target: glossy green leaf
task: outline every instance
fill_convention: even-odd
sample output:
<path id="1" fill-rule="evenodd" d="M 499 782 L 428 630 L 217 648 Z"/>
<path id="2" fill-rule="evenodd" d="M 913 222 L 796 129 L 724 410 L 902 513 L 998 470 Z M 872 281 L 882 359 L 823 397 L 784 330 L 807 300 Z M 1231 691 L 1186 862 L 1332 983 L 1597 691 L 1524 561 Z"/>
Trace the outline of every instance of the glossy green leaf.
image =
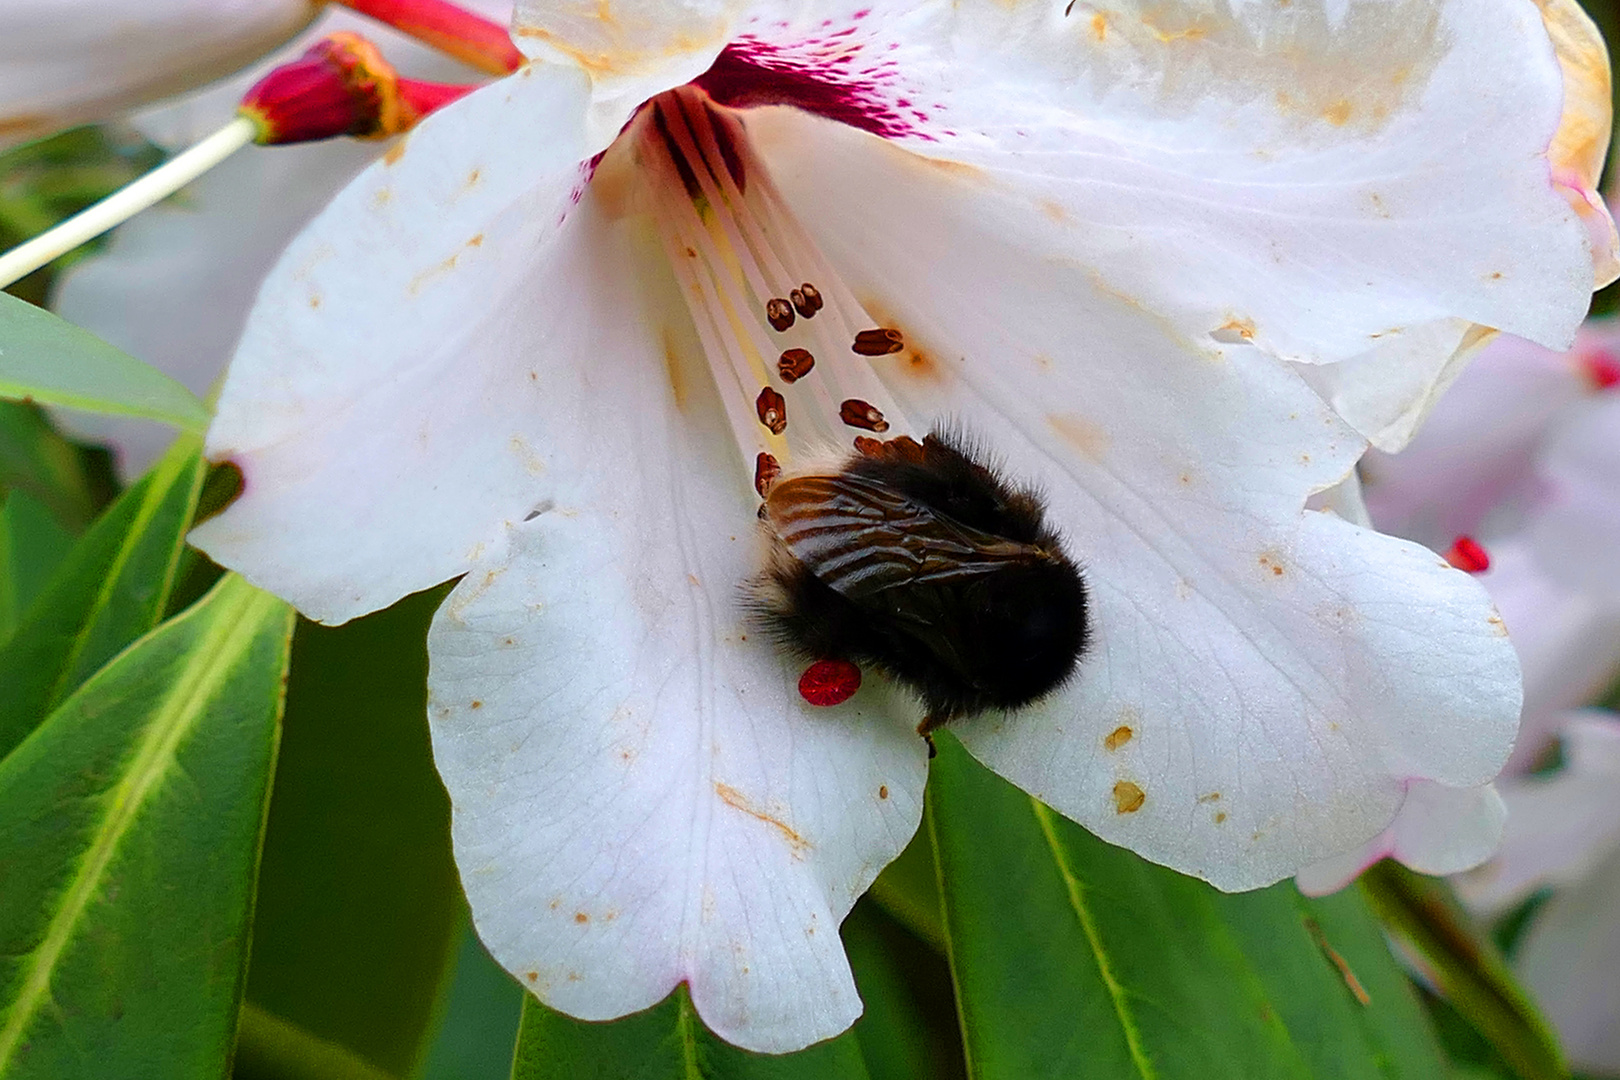
<path id="1" fill-rule="evenodd" d="M 1353 890 L 1322 901 L 1306 900 L 1288 883 L 1248 894 L 1228 895 L 1099 840 L 983 768 L 949 734 L 938 738 L 926 814 L 939 861 L 946 933 L 961 1012 L 969 1076 L 989 1080 L 1076 1076 L 1152 1080 L 1340 1077 L 1426 1080 L 1445 1074 L 1441 1054 L 1405 979 L 1392 960 L 1378 927 Z"/>
<path id="2" fill-rule="evenodd" d="M 0 646 L 8 640 L 21 618 L 73 545 L 74 536 L 61 525 L 46 506 L 24 490 L 18 489 L 5 496 L 0 504 Z"/>
<path id="3" fill-rule="evenodd" d="M 34 304 L 0 292 L 0 397 L 110 414 L 138 417 L 168 423 L 184 430 L 202 432 L 210 415 L 204 403 L 176 380 Z"/>
<path id="4" fill-rule="evenodd" d="M 511 1080 L 869 1080 L 856 1036 L 852 1031 L 794 1054 L 766 1055 L 745 1052 L 721 1041 L 702 1025 L 683 984 L 659 1005 L 615 1022 L 597 1023 L 581 1022 L 549 1009 L 532 997 L 526 997 Z"/>
<path id="5" fill-rule="evenodd" d="M 203 474 L 197 439 L 183 439 L 147 474 L 102 515 L 71 552 L 0 654 L 0 757 L 19 744 L 48 713 L 116 653 L 157 624 L 163 615 Z"/>
<path id="6" fill-rule="evenodd" d="M 263 856 L 247 996 L 254 1004 L 399 1076 L 410 1075 L 426 1052 L 437 1006 L 455 959 L 464 905 L 450 851 L 448 802 L 432 765 L 426 718 L 426 628 L 442 590 L 407 598 L 388 610 L 333 628 L 300 621 L 295 635 L 283 739 Z"/>
<path id="7" fill-rule="evenodd" d="M 345 1047 L 319 1038 L 299 1026 L 245 1002 L 240 1013 L 231 1080 L 399 1080 L 390 1074 L 376 1068 Z"/>
<path id="8" fill-rule="evenodd" d="M 0 991 L 0 1078 L 135 1077 L 220 1077 L 228 1058 L 245 966 L 254 881 L 281 708 L 292 614 L 285 604 L 232 576 L 192 609 L 150 633 L 89 680 L 0 765 Z"/>
<path id="9" fill-rule="evenodd" d="M 1519 986 L 1493 944 L 1477 928 L 1443 883 L 1417 874 L 1386 859 L 1362 875 L 1361 890 L 1394 936 L 1419 959 L 1422 968 L 1458 1015 L 1471 1025 L 1524 1080 L 1562 1080 L 1569 1075 L 1554 1034 L 1527 994 Z"/>

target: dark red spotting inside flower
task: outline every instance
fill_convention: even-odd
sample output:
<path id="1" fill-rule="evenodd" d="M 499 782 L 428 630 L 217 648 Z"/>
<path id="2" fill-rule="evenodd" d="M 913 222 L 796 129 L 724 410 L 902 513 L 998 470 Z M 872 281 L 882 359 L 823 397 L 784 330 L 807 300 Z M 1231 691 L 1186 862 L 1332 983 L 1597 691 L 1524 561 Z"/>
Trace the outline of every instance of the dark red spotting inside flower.
<path id="1" fill-rule="evenodd" d="M 1456 568 L 1472 574 L 1484 572 L 1490 565 L 1490 558 L 1485 549 L 1471 537 L 1465 535 L 1457 537 L 1445 556 L 1446 561 Z"/>
<path id="2" fill-rule="evenodd" d="M 813 706 L 826 707 L 838 705 L 848 700 L 859 690 L 862 680 L 862 673 L 858 666 L 846 659 L 822 659 L 812 664 L 804 671 L 799 681 L 799 691 L 804 700 Z"/>
<path id="3" fill-rule="evenodd" d="M 929 112 L 908 100 L 900 82 L 899 64 L 889 55 L 894 46 L 856 37 L 856 25 L 838 29 L 825 28 L 822 35 L 783 46 L 743 35 L 726 47 L 710 68 L 694 82 L 718 103 L 737 108 L 777 105 L 792 106 L 883 137 L 934 138 L 922 125 L 931 119 Z"/>

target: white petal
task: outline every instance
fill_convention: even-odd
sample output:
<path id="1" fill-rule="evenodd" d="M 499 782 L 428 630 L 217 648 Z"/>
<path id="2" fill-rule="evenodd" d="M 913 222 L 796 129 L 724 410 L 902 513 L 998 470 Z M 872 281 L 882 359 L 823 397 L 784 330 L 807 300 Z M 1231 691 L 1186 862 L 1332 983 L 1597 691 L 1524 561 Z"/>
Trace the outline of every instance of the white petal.
<path id="1" fill-rule="evenodd" d="M 335 140 L 314 144 L 242 151 L 189 186 L 179 198 L 167 200 L 117 229 L 105 250 L 74 264 L 58 282 L 52 306 L 56 312 L 174 377 L 201 396 L 208 395 L 234 349 L 259 285 L 289 241 L 351 178 L 386 149 L 374 142 Z M 216 129 L 233 111 L 244 92 L 273 66 L 296 57 L 320 36 L 344 30 L 363 32 L 381 47 L 399 72 L 418 78 L 467 79 L 469 70 L 373 21 L 337 10 L 253 70 L 139 115 L 134 121 L 148 137 L 175 151 Z M 52 410 L 53 419 L 74 437 L 111 446 L 120 474 L 127 478 L 142 474 L 175 436 L 172 427 L 72 410 Z"/>
<path id="2" fill-rule="evenodd" d="M 1300 372 L 1352 427 L 1364 434 L 1377 449 L 1393 453 L 1407 445 L 1446 390 L 1455 381 L 1478 350 L 1492 340 L 1493 334 L 1462 319 L 1444 319 L 1412 328 L 1361 355 L 1330 365 L 1299 365 Z"/>
<path id="3" fill-rule="evenodd" d="M 1473 906 L 1496 911 L 1522 900 L 1540 887 L 1576 884 L 1588 877 L 1596 866 L 1620 849 L 1620 717 L 1597 709 L 1561 715 L 1557 728 L 1565 753 L 1564 767 L 1555 775 L 1505 778 L 1499 784 L 1510 815 L 1499 854 L 1484 867 L 1457 880 L 1458 893 Z"/>
<path id="4" fill-rule="evenodd" d="M 1564 712 L 1591 701 L 1620 675 L 1620 608 L 1552 580 L 1538 558 L 1521 541 L 1499 543 L 1492 550 L 1492 566 L 1480 579 L 1498 606 L 1522 666 L 1525 691 L 1522 726 L 1508 769 L 1519 772 L 1531 767 L 1544 752 Z"/>
<path id="5" fill-rule="evenodd" d="M 70 125 L 108 118 L 154 100 L 199 86 L 239 68 L 286 41 L 319 13 L 321 7 L 303 0 L 6 0 L 0 19 L 0 145 L 44 135 Z"/>
<path id="6" fill-rule="evenodd" d="M 572 375 L 595 350 L 604 316 L 588 282 L 628 277 L 616 247 L 595 244 L 602 216 L 572 213 L 590 153 L 580 130 L 587 90 L 578 73 L 556 65 L 533 68 L 479 91 L 428 120 L 345 190 L 288 249 L 264 286 L 222 393 L 207 452 L 243 468 L 246 491 L 228 510 L 193 533 L 197 545 L 322 621 L 340 622 L 459 573 L 552 491 L 563 469 L 552 469 L 550 429 L 569 405 L 555 397 L 554 380 Z"/>
<path id="7" fill-rule="evenodd" d="M 961 734 L 976 756 L 1105 838 L 1232 890 L 1262 885 L 1364 842 L 1388 826 L 1413 779 L 1470 787 L 1490 780 L 1508 755 L 1519 711 L 1518 668 L 1503 630 L 1480 585 L 1419 547 L 1369 532 L 1330 514 L 1302 512 L 1306 497 L 1341 480 L 1364 446 L 1295 375 L 1250 348 L 1185 338 L 1081 269 L 1035 260 L 953 179 L 878 141 L 839 137 L 829 124 L 755 123 L 789 199 L 877 318 L 902 329 L 914 352 L 876 365 L 914 422 L 957 416 L 1005 459 L 1011 472 L 1037 481 L 1092 583 L 1097 637 L 1075 683 L 1047 703 L 1007 719 L 963 724 Z"/>
<path id="8" fill-rule="evenodd" d="M 476 564 L 440 610 L 429 641 L 435 758 L 452 799 L 458 863 L 480 935 L 500 962 L 550 1005 L 584 1019 L 608 1019 L 650 1006 L 684 980 L 705 1023 L 729 1042 L 768 1053 L 793 1050 L 846 1029 L 861 1009 L 836 930 L 858 896 L 901 850 L 918 825 L 926 767 L 925 747 L 876 685 L 838 709 L 810 709 L 794 691 L 798 670 L 746 621 L 742 583 L 759 569 L 764 552 L 753 516 L 758 502 L 734 465 L 730 436 L 700 358 L 666 374 L 666 335 L 629 318 L 622 332 L 603 327 L 603 359 L 551 384 L 572 406 L 561 418 L 578 452 L 560 455 L 557 503 L 533 520 L 512 527 L 509 547 Z M 625 288 L 602 280 L 587 295 L 626 296 Z"/>
<path id="9" fill-rule="evenodd" d="M 1612 857 L 1582 885 L 1561 890 L 1539 911 L 1521 947 L 1516 963 L 1529 990 L 1557 1031 L 1572 1068 L 1606 1076 L 1620 1070 L 1620 981 L 1614 975 L 1620 968 L 1620 865 L 1620 856 Z"/>
<path id="10" fill-rule="evenodd" d="M 1504 334 L 1486 347 L 1442 398 L 1415 440 L 1397 455 L 1371 454 L 1362 465 L 1368 507 L 1377 526 L 1444 552 L 1459 535 L 1498 534 L 1517 528 L 1536 489 L 1535 461 L 1551 426 L 1588 391 L 1585 380 L 1569 357 Z"/>
<path id="11" fill-rule="evenodd" d="M 1457 788 L 1429 782 L 1414 782 L 1397 816 L 1388 828 L 1363 847 L 1310 866 L 1296 875 L 1296 884 L 1305 895 L 1322 896 L 1343 888 L 1370 865 L 1390 856 L 1413 869 L 1426 874 L 1454 874 L 1476 867 L 1490 857 L 1501 840 L 1507 810 L 1495 785 L 1487 784 L 1469 788 Z"/>
<path id="12" fill-rule="evenodd" d="M 205 397 L 226 366 L 261 280 L 297 231 L 350 179 L 379 153 L 371 144 L 343 143 L 247 149 L 192 184 L 183 199 L 167 201 L 120 227 L 104 254 L 79 262 L 63 277 L 53 307 L 59 314 L 178 379 L 196 393 Z M 172 428 L 143 421 L 55 409 L 54 420 L 72 436 L 113 446 L 120 474 L 127 478 L 141 474 L 175 437 Z"/>
<path id="13" fill-rule="evenodd" d="M 1554 579 L 1610 606 L 1620 607 L 1620 464 L 1620 395 L 1609 394 L 1576 408 L 1546 442 L 1538 462 L 1538 472 L 1550 489 L 1530 526 L 1529 536 L 1541 564 Z"/>

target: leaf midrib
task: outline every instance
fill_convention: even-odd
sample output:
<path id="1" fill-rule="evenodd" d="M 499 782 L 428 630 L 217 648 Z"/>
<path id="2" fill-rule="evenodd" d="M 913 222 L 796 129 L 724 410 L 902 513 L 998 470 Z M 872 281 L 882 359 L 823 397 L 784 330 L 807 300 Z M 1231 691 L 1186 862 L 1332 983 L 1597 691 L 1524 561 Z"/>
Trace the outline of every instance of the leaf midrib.
<path id="1" fill-rule="evenodd" d="M 9 1068 L 21 1040 L 48 995 L 51 976 L 118 849 L 148 799 L 163 778 L 181 741 L 194 727 L 201 710 L 196 707 L 226 678 L 260 628 L 255 608 L 277 602 L 266 594 L 255 591 L 233 605 L 206 612 L 212 621 L 236 614 L 234 624 L 218 649 L 210 650 L 162 699 L 133 758 L 131 767 L 112 794 L 95 836 L 71 882 L 61 895 L 64 901 L 35 951 L 5 1027 L 0 1030 L 0 1072 Z"/>
<path id="2" fill-rule="evenodd" d="M 1063 880 L 1072 907 L 1097 963 L 1100 976 L 1109 994 L 1133 1064 L 1142 1080 L 1157 1080 L 1157 1074 L 1143 1046 L 1141 1033 L 1127 1001 L 1127 992 L 1114 974 L 1094 918 L 1084 898 L 1084 887 L 1071 869 L 1063 853 L 1051 819 L 1052 812 L 1032 796 L 1029 800 L 1035 818 L 1049 847 L 1055 864 Z"/>

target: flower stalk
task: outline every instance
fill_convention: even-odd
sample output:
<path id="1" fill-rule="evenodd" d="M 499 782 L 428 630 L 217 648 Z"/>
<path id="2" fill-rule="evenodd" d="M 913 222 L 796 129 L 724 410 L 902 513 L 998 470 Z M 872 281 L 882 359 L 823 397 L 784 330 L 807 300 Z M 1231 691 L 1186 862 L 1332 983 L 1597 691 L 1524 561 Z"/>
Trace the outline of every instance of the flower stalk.
<path id="1" fill-rule="evenodd" d="M 384 138 L 404 133 L 428 114 L 470 92 L 474 86 L 430 83 L 400 77 L 372 43 L 353 33 L 337 33 L 323 39 L 296 60 L 275 69 L 246 94 L 235 118 L 173 159 L 87 209 L 0 256 L 0 289 L 5 287 L 170 196 L 251 143 L 274 146 L 339 137 Z"/>

